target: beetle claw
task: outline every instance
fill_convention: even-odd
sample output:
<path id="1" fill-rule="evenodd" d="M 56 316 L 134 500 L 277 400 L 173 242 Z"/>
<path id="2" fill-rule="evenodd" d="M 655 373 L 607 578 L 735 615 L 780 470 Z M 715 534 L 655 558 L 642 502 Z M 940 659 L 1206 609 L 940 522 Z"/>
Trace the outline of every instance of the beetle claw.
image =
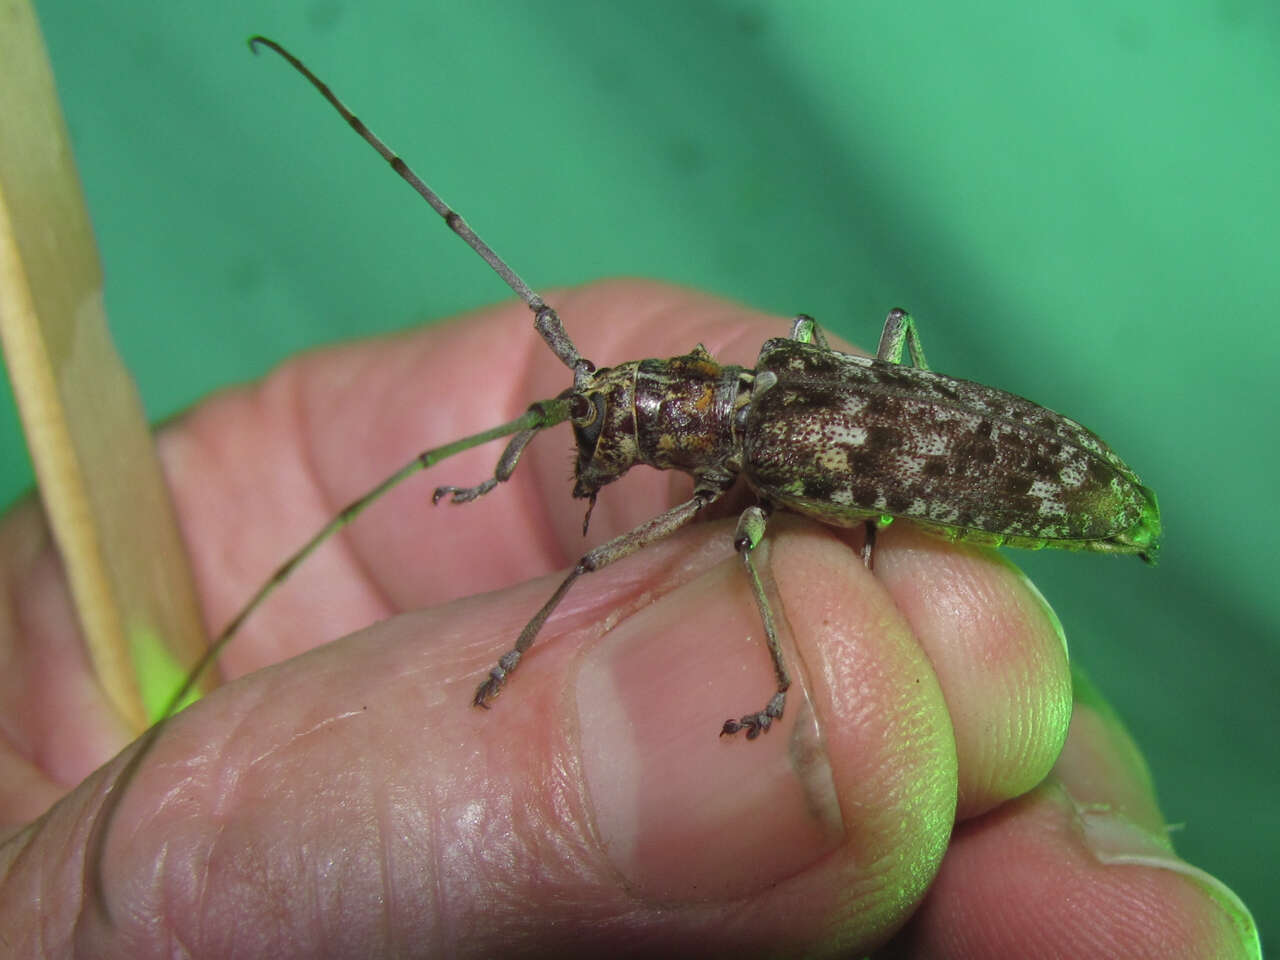
<path id="1" fill-rule="evenodd" d="M 747 740 L 753 740 L 771 728 L 773 722 L 781 718 L 785 703 L 785 691 L 780 691 L 774 695 L 764 710 L 744 716 L 737 720 L 731 719 L 725 721 L 719 736 L 732 735 L 745 729 Z"/>
<path id="2" fill-rule="evenodd" d="M 757 713 L 744 716 L 740 720 L 727 719 L 722 728 L 720 736 L 732 735 L 745 729 L 747 740 L 755 740 L 760 733 L 768 731 L 772 724 L 773 718 L 763 711 Z"/>
<path id="3" fill-rule="evenodd" d="M 500 668 L 494 668 L 487 679 L 479 685 L 473 698 L 473 705 L 485 709 L 489 709 L 489 702 L 496 698 L 500 693 L 506 677 L 506 672 Z"/>

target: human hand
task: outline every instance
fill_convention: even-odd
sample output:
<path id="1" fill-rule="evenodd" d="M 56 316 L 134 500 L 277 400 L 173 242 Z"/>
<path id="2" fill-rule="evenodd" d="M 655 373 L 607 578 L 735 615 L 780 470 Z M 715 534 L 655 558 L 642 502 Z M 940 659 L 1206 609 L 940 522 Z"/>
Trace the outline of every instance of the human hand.
<path id="1" fill-rule="evenodd" d="M 0 528 L 5 581 L 4 809 L 9 826 L 0 926 L 10 947 L 109 956 L 343 955 L 862 954 L 885 943 L 888 956 L 1243 956 L 1253 927 L 1227 890 L 1173 856 L 1145 768 L 1131 740 L 1096 696 L 1073 684 L 1060 629 L 1034 588 L 996 553 L 947 545 L 899 523 L 879 533 L 874 575 L 862 566 L 856 535 L 778 513 L 755 557 L 774 599 L 795 681 L 782 722 L 754 742 L 716 736 L 724 719 L 759 708 L 773 682 L 747 580 L 731 548 L 732 518 L 701 523 L 577 583 L 491 711 L 470 708 L 471 692 L 579 554 L 677 501 L 688 480 L 641 469 L 602 492 L 587 542 L 568 490 L 567 430 L 533 442 L 512 480 L 470 507 L 430 506 L 435 485 L 473 483 L 491 474 L 498 445 L 460 455 L 399 488 L 311 560 L 248 623 L 219 664 L 231 683 L 167 723 L 120 794 L 98 852 L 93 826 L 133 747 L 111 760 L 127 739 L 90 678 L 59 567 L 36 504 L 19 506 Z M 526 309 L 517 303 L 452 324 L 304 355 L 255 386 L 219 394 L 161 432 L 159 444 L 211 630 L 219 628 L 277 563 L 341 507 L 421 449 L 498 423 L 564 388 L 569 375 L 529 329 Z M 718 359 L 750 366 L 764 338 L 787 335 L 786 322 L 661 286 L 614 282 L 553 298 L 580 348 L 601 364 L 707 346 Z"/>

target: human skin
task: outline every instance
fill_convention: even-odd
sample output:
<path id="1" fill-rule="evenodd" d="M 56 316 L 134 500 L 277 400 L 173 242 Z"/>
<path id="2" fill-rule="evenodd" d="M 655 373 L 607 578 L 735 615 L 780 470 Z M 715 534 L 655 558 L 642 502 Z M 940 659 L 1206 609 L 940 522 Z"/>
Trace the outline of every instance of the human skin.
<path id="1" fill-rule="evenodd" d="M 492 472 L 499 444 L 463 454 L 397 489 L 308 562 L 245 626 L 218 663 L 227 685 L 167 723 L 141 756 L 91 678 L 60 565 L 37 501 L 23 501 L 0 524 L 3 763 L 0 931 L 16 955 L 153 956 L 612 955 L 755 954 L 923 957 L 1228 957 L 1256 955 L 1256 930 L 1231 891 L 1174 855 L 1140 752 L 1095 691 L 1072 671 L 1060 626 L 1037 592 L 999 553 L 945 544 L 900 523 L 880 532 L 874 573 L 861 564 L 859 534 L 776 513 L 756 558 L 778 614 L 795 681 L 783 721 L 757 740 L 717 736 L 722 721 L 763 707 L 773 682 L 748 584 L 733 550 L 731 508 L 576 584 L 490 711 L 471 707 L 474 688 L 583 550 L 627 530 L 688 495 L 688 478 L 640 469 L 602 492 L 584 541 L 579 503 L 569 499 L 567 427 L 533 442 L 512 480 L 473 506 L 430 506 L 434 485 L 475 483 Z M 515 303 L 446 325 L 300 355 L 258 384 L 218 394 L 161 430 L 157 441 L 211 633 L 223 625 L 278 562 L 339 509 L 415 452 L 507 420 L 570 382 Z M 749 365 L 766 337 L 787 335 L 787 323 L 679 289 L 617 281 L 552 297 L 581 351 L 600 365 L 705 346 L 722 362 Z"/>

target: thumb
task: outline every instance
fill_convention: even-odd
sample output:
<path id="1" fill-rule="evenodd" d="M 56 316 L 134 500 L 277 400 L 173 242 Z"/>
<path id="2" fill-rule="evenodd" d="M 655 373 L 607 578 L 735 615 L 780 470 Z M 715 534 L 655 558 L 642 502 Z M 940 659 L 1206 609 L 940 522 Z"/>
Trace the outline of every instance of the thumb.
<path id="1" fill-rule="evenodd" d="M 783 720 L 755 741 L 717 735 L 723 720 L 762 708 L 773 692 L 773 679 L 746 577 L 729 546 L 733 522 L 705 523 L 579 582 L 490 711 L 470 707 L 473 688 L 554 586 L 554 577 L 393 619 L 233 683 L 171 720 L 138 768 L 106 830 L 101 861 L 103 904 L 82 904 L 78 940 L 97 956 L 146 955 L 179 943 L 191 955 L 373 955 L 454 950 L 465 955 L 706 948 L 754 953 L 871 945 L 885 938 L 918 902 L 942 855 L 953 819 L 956 789 L 954 744 L 942 696 L 925 657 L 884 591 L 845 544 L 812 523 L 779 519 L 757 554 L 795 678 Z M 51 859 L 61 854 L 104 782 L 97 776 L 53 810 L 36 838 Z"/>

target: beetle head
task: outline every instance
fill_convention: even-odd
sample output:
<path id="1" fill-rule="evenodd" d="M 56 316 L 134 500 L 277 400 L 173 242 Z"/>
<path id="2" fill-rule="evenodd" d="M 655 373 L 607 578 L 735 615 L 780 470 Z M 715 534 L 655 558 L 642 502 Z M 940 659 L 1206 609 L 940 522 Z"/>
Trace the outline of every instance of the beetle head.
<path id="1" fill-rule="evenodd" d="M 575 388 L 570 398 L 570 412 L 577 448 L 573 497 L 593 500 L 601 487 L 617 479 L 640 460 L 636 434 L 635 389 L 637 362 L 595 371 L 587 381 Z"/>

